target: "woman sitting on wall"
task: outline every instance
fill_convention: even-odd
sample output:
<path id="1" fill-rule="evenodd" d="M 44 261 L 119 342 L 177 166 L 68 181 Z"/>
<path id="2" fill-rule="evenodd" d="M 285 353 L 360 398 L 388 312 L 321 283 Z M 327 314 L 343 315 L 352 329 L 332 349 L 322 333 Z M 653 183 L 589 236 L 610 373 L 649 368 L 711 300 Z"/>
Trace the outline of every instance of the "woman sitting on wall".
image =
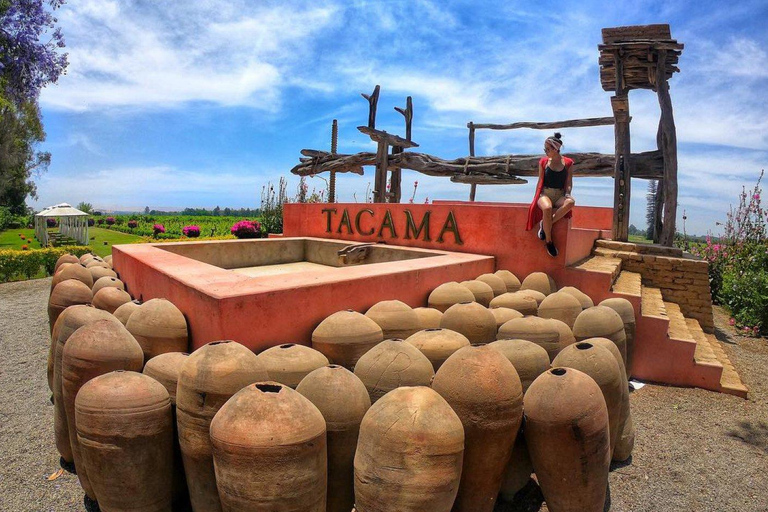
<path id="1" fill-rule="evenodd" d="M 573 160 L 560 154 L 560 150 L 563 145 L 560 132 L 553 135 L 545 140 L 544 149 L 546 156 L 539 160 L 539 178 L 534 198 L 529 208 L 528 220 L 526 230 L 530 230 L 538 224 L 538 237 L 545 242 L 547 251 L 552 257 L 557 257 L 558 251 L 551 236 L 553 224 L 564 217 L 570 217 L 575 201 L 571 195 L 572 183 L 572 172 Z"/>

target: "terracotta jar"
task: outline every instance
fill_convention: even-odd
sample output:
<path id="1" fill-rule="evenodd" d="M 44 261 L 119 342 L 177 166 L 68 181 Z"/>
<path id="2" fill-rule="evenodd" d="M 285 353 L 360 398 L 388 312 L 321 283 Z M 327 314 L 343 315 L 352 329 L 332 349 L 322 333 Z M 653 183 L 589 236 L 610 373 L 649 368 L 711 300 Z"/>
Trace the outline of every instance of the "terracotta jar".
<path id="1" fill-rule="evenodd" d="M 127 325 L 128 320 L 133 312 L 137 310 L 142 303 L 138 300 L 133 300 L 119 306 L 113 313 L 113 314 L 123 325 Z"/>
<path id="2" fill-rule="evenodd" d="M 357 512 L 450 512 L 459 488 L 464 450 L 464 431 L 461 421 L 448 403 L 435 391 L 427 387 L 402 387 L 391 392 L 370 408 L 363 419 L 354 462 L 355 480 L 355 503 Z"/>
<path id="3" fill-rule="evenodd" d="M 537 314 L 538 304 L 533 297 L 517 292 L 512 293 L 506 293 L 494 298 L 489 305 L 492 309 L 500 307 L 503 307 L 516 310 L 525 316 Z"/>
<path id="4" fill-rule="evenodd" d="M 553 278 L 544 272 L 533 272 L 524 279 L 521 285 L 521 290 L 530 289 L 538 291 L 546 295 L 548 295 L 557 291 L 557 287 Z"/>
<path id="5" fill-rule="evenodd" d="M 119 306 L 131 302 L 132 299 L 128 293 L 118 288 L 108 287 L 104 287 L 94 294 L 92 301 L 93 306 L 99 309 L 102 309 L 111 313 L 114 313 Z"/>
<path id="6" fill-rule="evenodd" d="M 556 326 L 550 320 L 532 316 L 521 318 L 513 319 L 502 325 L 497 334 L 497 339 L 501 340 L 506 339 L 524 339 L 535 343 L 544 348 L 547 352 L 551 361 L 556 356 L 560 349 L 560 334 Z"/>
<path id="7" fill-rule="evenodd" d="M 88 269 L 100 267 L 100 268 L 109 269 L 111 268 L 108 263 L 107 263 L 100 259 L 93 259 L 86 263 L 86 268 Z"/>
<path id="8" fill-rule="evenodd" d="M 477 281 L 483 282 L 487 284 L 492 288 L 494 296 L 498 296 L 508 291 L 506 285 L 505 281 L 499 276 L 495 274 L 491 273 L 487 273 L 481 275 L 476 278 Z"/>
<path id="9" fill-rule="evenodd" d="M 569 286 L 567 286 L 560 289 L 559 291 L 573 295 L 580 303 L 583 310 L 594 306 L 592 299 L 587 295 L 577 288 Z"/>
<path id="10" fill-rule="evenodd" d="M 269 380 L 278 382 L 295 389 L 304 377 L 314 370 L 330 364 L 328 360 L 322 353 L 309 347 L 296 344 L 283 344 L 266 350 L 258 355 L 267 372 Z"/>
<path id="11" fill-rule="evenodd" d="M 496 321 L 497 331 L 503 324 L 512 319 L 517 318 L 522 318 L 523 314 L 513 309 L 503 307 L 491 308 L 491 313 L 493 314 Z"/>
<path id="12" fill-rule="evenodd" d="M 61 265 L 65 263 L 79 263 L 79 258 L 72 254 L 68 253 L 60 256 L 57 260 L 55 264 L 54 270 L 54 274 L 56 273 Z"/>
<path id="13" fill-rule="evenodd" d="M 89 271 L 92 277 L 94 282 L 103 277 L 110 277 L 117 278 L 117 275 L 106 263 L 107 267 L 98 266 L 92 267 L 88 267 L 88 271 Z"/>
<path id="14" fill-rule="evenodd" d="M 476 280 L 462 281 L 460 284 L 470 290 L 473 295 L 473 300 L 487 308 L 494 297 L 494 292 L 490 285 L 482 281 Z"/>
<path id="15" fill-rule="evenodd" d="M 49 297 L 48 306 L 49 327 L 51 333 L 59 316 L 67 307 L 80 304 L 87 304 L 92 302 L 92 294 L 90 289 L 83 283 L 75 279 L 69 279 L 58 283 Z"/>
<path id="16" fill-rule="evenodd" d="M 626 381 L 622 381 L 622 375 L 618 364 L 611 353 L 603 347 L 583 341 L 570 346 L 561 351 L 553 362 L 553 366 L 561 366 L 576 369 L 588 375 L 597 383 L 601 390 L 606 403 L 609 417 L 610 450 L 612 455 L 616 444 L 621 426 L 620 421 L 621 417 L 622 401 L 624 397 L 624 391 L 627 386 Z"/>
<path id="17" fill-rule="evenodd" d="M 566 347 L 575 343 L 576 343 L 576 339 L 571 329 L 568 325 L 561 321 L 553 318 L 548 319 L 548 321 L 559 333 L 559 349 L 561 350 Z"/>
<path id="18" fill-rule="evenodd" d="M 567 293 L 557 292 L 548 296 L 539 304 L 538 311 L 538 316 L 545 318 L 553 318 L 561 321 L 568 325 L 568 327 L 572 329 L 576 319 L 582 310 L 580 302 L 573 296 Z"/>
<path id="19" fill-rule="evenodd" d="M 465 437 L 465 447 L 460 487 L 452 511 L 492 512 L 500 489 L 506 466 L 510 458 L 514 441 L 521 423 L 523 395 L 520 380 L 514 367 L 505 356 L 495 349 L 488 346 L 463 347 L 447 359 L 435 376 L 432 386 L 449 404 L 462 421 Z"/>
<path id="20" fill-rule="evenodd" d="M 524 398 L 526 442 L 537 478 L 549 510 L 556 512 L 600 512 L 604 510 L 610 462 L 610 443 L 608 410 L 599 387 L 592 378 L 582 372 L 569 368 L 554 368 L 542 374 L 531 384 Z"/>
<path id="21" fill-rule="evenodd" d="M 322 414 L 308 399 L 289 387 L 271 381 L 252 384 L 240 390 L 221 407 L 211 423 L 210 435 L 215 463 L 216 480 L 223 511 L 304 512 L 324 512 L 326 507 L 327 469 L 326 444 L 326 425 Z"/>
<path id="22" fill-rule="evenodd" d="M 436 372 L 447 358 L 459 349 L 470 345 L 469 340 L 462 334 L 448 329 L 437 328 L 423 330 L 404 340 L 415 347 L 425 355 L 431 363 Z"/>
<path id="23" fill-rule="evenodd" d="M 484 307 L 476 302 L 470 302 L 468 303 L 462 303 L 452 306 L 444 313 L 440 327 L 444 329 L 449 329 L 462 334 L 469 340 L 471 344 L 484 344 L 495 340 L 497 331 L 495 318 L 488 308 Z"/>
<path id="24" fill-rule="evenodd" d="M 573 328 L 573 333 L 577 340 L 580 341 L 594 337 L 604 337 L 609 339 L 616 344 L 621 354 L 626 369 L 627 358 L 626 339 L 624 328 L 624 324 L 619 314 L 611 308 L 604 306 L 594 306 L 583 311 L 577 318 Z"/>
<path id="25" fill-rule="evenodd" d="M 360 357 L 374 346 L 384 339 L 381 327 L 375 322 L 361 313 L 349 310 L 334 313 L 321 322 L 312 334 L 312 347 L 326 356 L 331 363 L 339 364 L 352 371 Z"/>
<path id="26" fill-rule="evenodd" d="M 418 316 L 421 329 L 438 328 L 443 314 L 441 311 L 430 307 L 420 307 L 418 308 L 414 308 L 414 311 Z"/>
<path id="27" fill-rule="evenodd" d="M 624 325 L 626 340 L 626 367 L 628 375 L 631 372 L 634 349 L 634 342 L 636 323 L 635 312 L 631 302 L 623 298 L 610 298 L 602 301 L 599 305 L 611 308 L 618 313 L 621 318 Z"/>
<path id="28" fill-rule="evenodd" d="M 75 414 L 81 453 L 94 492 L 102 511 L 171 511 L 171 484 L 173 466 L 172 443 L 172 421 L 170 400 L 166 389 L 153 379 L 140 373 L 117 371 L 96 377 L 82 386 L 75 400 Z"/>
<path id="29" fill-rule="evenodd" d="M 53 291 L 58 284 L 69 279 L 74 279 L 79 281 L 86 285 L 90 289 L 93 285 L 93 278 L 89 270 L 83 264 L 76 264 L 62 264 L 58 271 L 53 276 L 51 284 L 51 291 Z"/>
<path id="30" fill-rule="evenodd" d="M 217 489 L 209 430 L 211 420 L 229 398 L 243 388 L 255 382 L 268 381 L 268 375 L 263 364 L 254 353 L 244 346 L 234 341 L 215 341 L 207 344 L 193 352 L 182 365 L 177 386 L 176 405 L 178 432 L 191 503 L 194 510 L 222 510 Z"/>
<path id="31" fill-rule="evenodd" d="M 440 285 L 431 292 L 428 299 L 428 303 L 429 307 L 437 309 L 444 313 L 452 305 L 464 302 L 474 301 L 476 296 L 465 286 L 457 282 L 449 282 Z"/>
<path id="32" fill-rule="evenodd" d="M 517 276 L 510 271 L 501 269 L 496 271 L 495 275 L 499 276 L 504 282 L 506 287 L 506 291 L 512 293 L 517 291 L 521 288 L 521 283 Z"/>
<path id="33" fill-rule="evenodd" d="M 533 471 L 533 466 L 526 443 L 524 433 L 524 420 L 515 440 L 509 462 L 506 467 L 499 494 L 506 502 L 514 502 L 516 494 L 527 485 L 531 478 Z"/>
<path id="34" fill-rule="evenodd" d="M 140 372 L 143 366 L 143 354 L 139 345 L 121 323 L 106 319 L 91 323 L 80 328 L 71 335 L 64 347 L 61 362 L 62 384 L 62 394 L 71 447 L 78 478 L 86 494 L 93 500 L 98 500 L 89 481 L 88 469 L 83 462 L 77 435 L 75 412 L 75 399 L 82 386 L 93 378 L 117 370 Z"/>
<path id="35" fill-rule="evenodd" d="M 81 264 L 85 264 L 89 261 L 95 258 L 95 255 L 91 253 L 87 253 L 80 256 L 79 260 Z"/>
<path id="36" fill-rule="evenodd" d="M 374 321 L 381 327 L 384 339 L 395 338 L 406 338 L 411 335 L 420 330 L 420 324 L 418 316 L 410 306 L 398 300 L 388 300 L 378 302 L 365 313 L 366 316 Z"/>
<path id="37" fill-rule="evenodd" d="M 538 307 L 542 302 L 548 296 L 536 290 L 530 289 L 521 289 L 518 293 L 528 296 L 532 297 L 536 302 Z"/>
<path id="38" fill-rule="evenodd" d="M 429 386 L 434 374 L 434 370 L 430 360 L 414 346 L 399 339 L 390 339 L 379 343 L 360 358 L 354 368 L 354 374 L 366 385 L 372 404 L 393 389 L 404 386 Z"/>
<path id="39" fill-rule="evenodd" d="M 142 347 L 146 360 L 166 352 L 186 352 L 188 348 L 188 334 L 186 320 L 181 311 L 172 303 L 166 299 L 156 298 L 142 303 L 129 317 L 126 326 Z"/>
<path id="40" fill-rule="evenodd" d="M 110 268 L 113 268 L 112 261 L 112 254 L 108 255 L 103 258 L 105 262 L 107 262 L 110 266 Z"/>
<path id="41" fill-rule="evenodd" d="M 93 284 L 92 291 L 94 294 L 104 287 L 112 287 L 117 288 L 121 290 L 125 290 L 124 283 L 120 280 L 114 277 L 102 277 Z"/>

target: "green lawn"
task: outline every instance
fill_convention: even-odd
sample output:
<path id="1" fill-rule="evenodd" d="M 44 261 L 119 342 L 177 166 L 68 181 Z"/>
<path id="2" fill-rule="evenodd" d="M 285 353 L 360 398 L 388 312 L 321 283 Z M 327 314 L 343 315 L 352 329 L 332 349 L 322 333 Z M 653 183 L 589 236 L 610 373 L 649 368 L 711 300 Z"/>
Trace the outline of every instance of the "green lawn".
<path id="1" fill-rule="evenodd" d="M 101 228 L 91 227 L 89 230 L 90 244 L 93 253 L 103 257 L 111 254 L 112 245 L 119 244 L 127 244 L 141 242 L 142 238 L 138 236 L 114 231 Z M 28 245 L 29 249 L 41 249 L 40 243 L 34 237 L 34 229 L 14 229 L 0 232 L 0 250 L 6 249 L 21 250 L 22 245 Z M 22 240 L 20 235 L 25 236 L 26 240 Z"/>
<path id="2" fill-rule="evenodd" d="M 629 235 L 628 237 L 628 241 L 634 243 L 643 243 L 652 244 L 653 242 L 654 241 L 648 239 L 644 236 L 640 235 Z"/>
<path id="3" fill-rule="evenodd" d="M 17 250 L 21 250 L 22 246 L 26 244 L 29 249 L 40 249 L 41 247 L 39 242 L 34 237 L 34 229 L 28 229 L 20 229 L 8 230 L 0 232 L 0 250 L 6 250 L 10 249 Z M 27 239 L 23 240 L 20 235 L 22 235 Z"/>

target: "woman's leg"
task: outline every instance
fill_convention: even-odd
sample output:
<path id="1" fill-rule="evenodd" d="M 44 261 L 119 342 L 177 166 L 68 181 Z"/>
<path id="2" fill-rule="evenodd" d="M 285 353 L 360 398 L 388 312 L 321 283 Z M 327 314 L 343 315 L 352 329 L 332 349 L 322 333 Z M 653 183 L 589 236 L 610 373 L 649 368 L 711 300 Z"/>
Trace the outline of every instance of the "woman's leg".
<path id="1" fill-rule="evenodd" d="M 575 204 L 575 200 L 571 197 L 561 197 L 555 204 L 556 210 L 553 216 L 552 220 L 552 224 L 553 224 L 562 218 L 572 209 Z"/>
<path id="2" fill-rule="evenodd" d="M 550 199 L 543 195 L 539 197 L 537 204 L 542 212 L 543 222 L 542 226 L 545 234 L 545 240 L 550 243 L 551 240 L 551 231 L 553 222 L 552 211 L 552 203 Z"/>

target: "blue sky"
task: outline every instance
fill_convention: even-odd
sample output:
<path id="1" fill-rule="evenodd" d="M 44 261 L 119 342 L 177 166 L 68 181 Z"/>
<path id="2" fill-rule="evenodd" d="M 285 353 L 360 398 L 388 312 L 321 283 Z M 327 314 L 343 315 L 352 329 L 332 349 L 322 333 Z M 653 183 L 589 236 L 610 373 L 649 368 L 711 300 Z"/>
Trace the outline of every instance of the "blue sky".
<path id="1" fill-rule="evenodd" d="M 402 117 L 392 109 L 411 95 L 414 103 L 413 137 L 421 151 L 450 159 L 468 154 L 466 122 L 546 121 L 611 115 L 609 95 L 600 88 L 597 61 L 601 27 L 669 22 L 673 37 L 686 45 L 671 86 L 679 146 L 679 229 L 686 210 L 688 233 L 715 230 L 743 186 L 752 186 L 768 158 L 768 29 L 768 1 L 497 2 L 420 0 L 377 2 L 202 0 L 196 2 L 72 0 L 57 12 L 71 61 L 67 74 L 42 92 L 41 103 L 48 138 L 43 147 L 54 155 L 49 171 L 38 178 L 39 199 L 33 206 L 86 201 L 105 209 L 209 207 L 258 207 L 262 185 L 288 175 L 290 193 L 294 193 L 298 179 L 288 174 L 302 148 L 329 149 L 331 119 L 340 120 L 339 152 L 376 151 L 355 127 L 367 123 L 367 102 L 358 95 L 381 85 L 377 128 L 403 133 Z M 630 93 L 632 151 L 654 150 L 659 107 L 654 92 L 642 90 Z M 519 130 L 504 132 L 478 131 L 477 155 L 539 153 L 547 131 Z M 416 199 L 467 199 L 469 187 L 404 171 L 404 196 L 419 182 Z M 613 152 L 613 128 L 563 129 L 564 151 Z M 573 185 L 577 204 L 612 205 L 613 180 L 582 178 Z M 478 200 L 529 202 L 535 182 L 526 185 L 479 187 Z M 343 175 L 338 179 L 339 201 L 361 201 L 374 171 L 367 167 L 365 176 Z M 631 221 L 644 228 L 646 181 L 634 180 Z M 308 184 L 322 190 L 326 183 L 315 177 Z"/>

